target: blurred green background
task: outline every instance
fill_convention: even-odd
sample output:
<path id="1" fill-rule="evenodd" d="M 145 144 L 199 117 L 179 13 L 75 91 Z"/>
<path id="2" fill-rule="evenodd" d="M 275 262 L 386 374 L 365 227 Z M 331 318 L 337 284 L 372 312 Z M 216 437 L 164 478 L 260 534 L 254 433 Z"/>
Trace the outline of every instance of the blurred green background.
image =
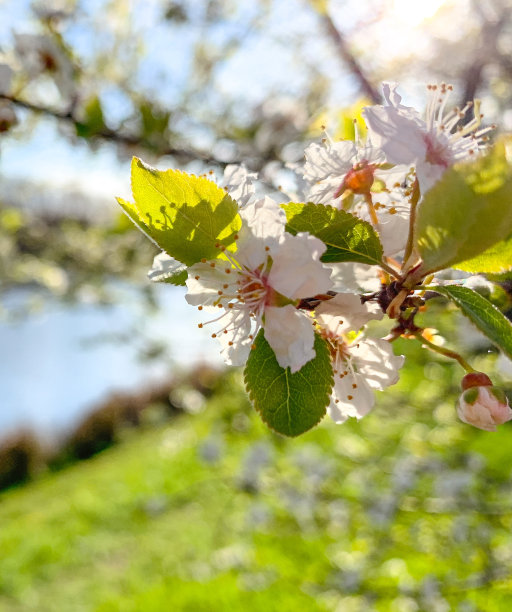
<path id="1" fill-rule="evenodd" d="M 396 341 L 395 350 L 408 356 L 399 384 L 379 396 L 376 409 L 362 421 L 336 426 L 326 418 L 317 429 L 297 439 L 283 439 L 266 429 L 248 403 L 238 369 L 223 369 L 215 342 L 200 333 L 178 287 L 150 285 L 145 276 L 156 250 L 117 210 L 113 196 L 129 197 L 129 162 L 134 154 L 157 166 L 221 175 L 226 164 L 242 162 L 262 176 L 269 194 L 294 193 L 294 174 L 288 165 L 300 162 L 305 145 L 322 137 L 321 124 L 334 136 L 351 138 L 352 119 L 363 104 L 379 102 L 381 80 L 399 80 L 406 103 L 423 108 L 426 82 L 445 80 L 455 84 L 454 104 L 479 96 L 486 119 L 503 132 L 511 131 L 512 7 L 508 0 L 385 1 L 231 0 L 55 0 L 50 2 L 0 1 L 0 130 L 0 342 L 4 352 L 0 376 L 0 611 L 312 610 L 355 611 L 503 611 L 512 606 L 512 492 L 508 425 L 495 434 L 479 431 L 457 421 L 454 407 L 462 374 L 459 366 L 427 353 L 412 340 Z M 440 301 L 421 317 L 511 394 L 512 369 L 464 319 Z M 507 309 L 505 292 L 496 299 Z"/>

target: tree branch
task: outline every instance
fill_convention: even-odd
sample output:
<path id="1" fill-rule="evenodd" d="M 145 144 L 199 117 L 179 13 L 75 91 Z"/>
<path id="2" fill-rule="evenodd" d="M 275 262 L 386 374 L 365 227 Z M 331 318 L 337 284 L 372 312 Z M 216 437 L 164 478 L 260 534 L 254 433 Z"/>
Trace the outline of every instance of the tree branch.
<path id="1" fill-rule="evenodd" d="M 319 16 L 329 36 L 334 44 L 341 59 L 345 63 L 349 70 L 359 83 L 359 87 L 362 93 L 374 104 L 380 104 L 382 101 L 381 96 L 368 79 L 365 74 L 362 67 L 350 50 L 344 38 L 335 25 L 327 11 L 323 12 Z"/>
<path id="2" fill-rule="evenodd" d="M 97 138 L 120 145 L 137 148 L 144 148 L 160 155 L 171 155 L 188 160 L 195 160 L 199 159 L 205 163 L 214 163 L 223 166 L 227 164 L 198 151 L 188 150 L 172 147 L 165 147 L 157 148 L 145 142 L 143 138 L 135 134 L 124 134 L 105 127 L 91 134 L 90 138 Z M 0 94 L 0 100 L 8 101 L 20 108 L 65 122 L 77 128 L 84 124 L 73 114 L 72 110 L 62 111 L 42 106 L 5 94 Z"/>

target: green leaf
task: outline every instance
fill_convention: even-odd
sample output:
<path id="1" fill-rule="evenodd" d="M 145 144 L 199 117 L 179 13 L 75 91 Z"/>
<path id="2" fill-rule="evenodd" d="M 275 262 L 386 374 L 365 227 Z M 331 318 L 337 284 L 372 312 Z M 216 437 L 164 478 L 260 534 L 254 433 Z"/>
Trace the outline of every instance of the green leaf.
<path id="1" fill-rule="evenodd" d="M 512 358 L 512 323 L 490 302 L 482 296 L 469 288 L 453 285 L 447 286 L 436 286 L 431 288 L 437 292 L 451 299 L 461 310 L 475 325 L 481 331 L 500 349 L 509 357 Z"/>
<path id="2" fill-rule="evenodd" d="M 118 196 L 116 199 L 128 217 L 154 244 L 157 244 L 149 234 L 149 229 L 143 222 L 139 217 L 139 213 L 137 209 L 134 204 L 123 199 Z"/>
<path id="3" fill-rule="evenodd" d="M 302 434 L 317 424 L 325 414 L 333 384 L 333 374 L 328 344 L 319 335 L 315 333 L 315 345 L 316 357 L 307 363 L 297 372 L 292 374 L 289 368 L 283 369 L 278 363 L 274 353 L 264 336 L 264 332 L 261 329 L 256 338 L 244 371 L 245 384 L 252 402 L 266 424 L 280 434 L 293 437 Z"/>
<path id="4" fill-rule="evenodd" d="M 511 204 L 512 180 L 512 168 L 507 159 L 507 142 L 502 140 L 486 155 L 471 163 L 459 164 L 448 170 L 432 189 L 427 192 L 419 206 L 415 227 L 415 238 L 417 249 L 423 260 L 422 270 L 426 273 L 449 267 L 473 259 L 512 233 L 512 208 Z M 496 257 L 490 263 L 486 257 L 487 265 L 499 265 Z"/>
<path id="5" fill-rule="evenodd" d="M 162 280 L 156 282 L 162 282 L 173 285 L 178 286 L 185 286 L 187 278 L 188 278 L 188 274 L 187 270 L 183 270 L 177 272 L 171 276 L 169 276 Z"/>
<path id="6" fill-rule="evenodd" d="M 340 262 L 356 262 L 374 265 L 381 264 L 383 255 L 383 249 L 377 234 L 370 224 L 349 213 L 327 205 L 310 203 L 290 203 L 282 205 L 287 215 L 287 230 L 294 234 L 298 232 L 308 232 L 320 239 L 326 244 L 327 249 L 321 258 L 323 262 L 329 263 Z"/>
<path id="7" fill-rule="evenodd" d="M 230 249 L 235 249 L 235 236 L 241 225 L 238 206 L 225 191 L 208 179 L 173 170 L 161 171 L 146 166 L 141 160 L 134 158 L 132 162 L 132 187 L 135 203 L 130 203 L 120 199 L 117 200 L 135 223 L 165 251 L 174 258 L 188 266 L 198 262 L 203 258 L 208 260 L 223 256 L 218 245 L 223 245 Z"/>
<path id="8" fill-rule="evenodd" d="M 452 266 L 457 269 L 473 273 L 500 274 L 512 270 L 512 234 L 507 239 L 497 243 L 482 253 L 473 258 Z"/>

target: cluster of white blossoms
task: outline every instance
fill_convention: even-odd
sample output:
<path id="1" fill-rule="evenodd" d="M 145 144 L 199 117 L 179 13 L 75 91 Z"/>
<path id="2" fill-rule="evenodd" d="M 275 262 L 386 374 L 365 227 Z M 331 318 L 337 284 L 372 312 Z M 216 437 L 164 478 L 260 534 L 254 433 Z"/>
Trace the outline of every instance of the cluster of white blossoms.
<path id="1" fill-rule="evenodd" d="M 218 244 L 224 255 L 211 261 L 204 260 L 188 268 L 186 300 L 205 313 L 205 321 L 199 326 L 212 328 L 211 336 L 219 340 L 226 363 L 240 366 L 247 360 L 257 333 L 261 328 L 280 365 L 294 373 L 315 357 L 315 333 L 323 337 L 329 348 L 333 365 L 334 381 L 328 412 L 335 422 L 342 423 L 349 417 L 361 418 L 373 408 L 375 390 L 382 390 L 398 381 L 398 372 L 405 358 L 394 355 L 390 341 L 367 335 L 369 321 L 382 318 L 388 306 L 369 294 L 389 285 L 393 279 L 386 275 L 391 267 L 398 272 L 411 252 L 407 250 L 411 209 L 454 163 L 478 154 L 485 146 L 488 128 L 480 129 L 481 115 L 459 127 L 471 105 L 445 112 L 450 86 L 428 86 L 430 97 L 425 118 L 412 108 L 403 105 L 394 85 L 384 84 L 384 104 L 368 107 L 363 112 L 368 131 L 366 141 L 332 141 L 328 136 L 319 144 L 310 144 L 305 151 L 305 162 L 299 172 L 304 186 L 303 201 L 344 210 L 370 223 L 379 235 L 384 249 L 383 266 L 370 266 L 357 263 L 326 264 L 320 260 L 327 246 L 319 239 L 303 231 L 293 235 L 286 230 L 286 215 L 280 205 L 268 196 L 258 197 L 256 186 L 257 176 L 241 166 L 227 166 L 221 185 L 238 204 L 242 226 L 236 237 L 236 249 L 229 250 Z M 158 280 L 180 268 L 171 257 L 162 254 L 156 258 L 150 277 Z"/>

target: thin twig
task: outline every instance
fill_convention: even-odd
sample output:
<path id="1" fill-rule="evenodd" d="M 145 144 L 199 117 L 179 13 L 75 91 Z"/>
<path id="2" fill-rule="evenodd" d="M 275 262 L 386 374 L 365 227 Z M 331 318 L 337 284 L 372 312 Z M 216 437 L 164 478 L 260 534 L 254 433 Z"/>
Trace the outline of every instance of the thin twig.
<path id="1" fill-rule="evenodd" d="M 430 350 L 434 352 L 438 353 L 444 356 L 455 360 L 463 367 L 466 372 L 474 372 L 476 371 L 473 367 L 469 365 L 461 355 L 454 351 L 444 348 L 440 346 L 436 345 L 428 340 L 422 335 L 421 331 L 418 331 L 411 334 L 422 343 L 426 347 Z"/>

